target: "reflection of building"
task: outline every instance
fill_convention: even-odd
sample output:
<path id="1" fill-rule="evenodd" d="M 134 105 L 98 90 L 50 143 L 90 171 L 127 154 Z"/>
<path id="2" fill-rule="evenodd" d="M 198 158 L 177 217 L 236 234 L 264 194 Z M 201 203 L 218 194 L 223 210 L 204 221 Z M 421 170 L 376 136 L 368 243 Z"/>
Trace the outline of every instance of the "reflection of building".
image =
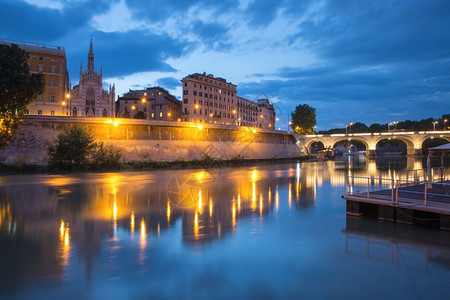
<path id="1" fill-rule="evenodd" d="M 201 74 L 197 73 L 187 76 L 180 81 L 183 83 L 183 103 L 182 105 L 183 121 L 198 122 L 202 122 L 218 124 L 234 125 L 236 112 L 235 108 L 236 90 L 236 85 L 233 84 L 220 77 L 215 77 L 211 74 L 206 75 L 206 73 Z"/>
<path id="2" fill-rule="evenodd" d="M 120 117 L 143 118 L 152 120 L 175 121 L 181 120 L 181 102 L 161 87 L 152 87 L 142 90 L 131 90 L 118 98 L 118 116 Z"/>
<path id="3" fill-rule="evenodd" d="M 113 117 L 115 114 L 114 99 L 115 101 L 115 85 L 109 87 L 109 91 L 103 90 L 103 83 L 102 66 L 98 74 L 94 69 L 94 56 L 92 43 L 91 39 L 89 54 L 88 55 L 88 68 L 86 72 L 82 72 L 82 65 L 80 65 L 79 85 L 74 86 L 71 94 L 71 98 L 69 101 L 69 109 L 72 116 L 104 117 Z"/>
<path id="4" fill-rule="evenodd" d="M 58 46 L 54 46 L 25 42 L 18 42 L 10 40 L 0 40 L 0 44 L 5 44 L 9 45 L 12 43 L 17 44 L 19 47 L 27 52 L 27 60 L 30 67 L 31 73 L 40 73 L 44 74 L 45 82 L 45 88 L 44 93 L 38 96 L 28 107 L 27 113 L 31 115 L 54 115 L 59 116 L 66 115 L 68 112 L 63 104 L 65 100 L 65 95 L 69 90 L 69 77 L 66 64 L 65 48 Z"/>

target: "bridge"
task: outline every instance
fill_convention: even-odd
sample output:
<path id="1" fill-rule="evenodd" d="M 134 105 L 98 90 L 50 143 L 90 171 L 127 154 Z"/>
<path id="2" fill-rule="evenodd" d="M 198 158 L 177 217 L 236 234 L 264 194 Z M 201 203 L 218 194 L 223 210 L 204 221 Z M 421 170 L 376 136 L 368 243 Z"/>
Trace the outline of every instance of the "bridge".
<path id="1" fill-rule="evenodd" d="M 344 141 L 357 141 L 363 143 L 366 148 L 366 152 L 368 156 L 375 156 L 377 144 L 381 141 L 394 139 L 402 141 L 407 145 L 407 155 L 420 155 L 422 150 L 423 143 L 427 140 L 437 138 L 444 139 L 450 142 L 450 130 L 446 130 L 444 131 L 421 131 L 417 132 L 393 131 L 388 132 L 366 133 L 329 134 L 301 135 L 296 135 L 298 145 L 302 150 L 306 148 L 309 150 L 312 144 L 316 142 L 321 142 L 325 148 L 334 148 L 337 143 Z"/>

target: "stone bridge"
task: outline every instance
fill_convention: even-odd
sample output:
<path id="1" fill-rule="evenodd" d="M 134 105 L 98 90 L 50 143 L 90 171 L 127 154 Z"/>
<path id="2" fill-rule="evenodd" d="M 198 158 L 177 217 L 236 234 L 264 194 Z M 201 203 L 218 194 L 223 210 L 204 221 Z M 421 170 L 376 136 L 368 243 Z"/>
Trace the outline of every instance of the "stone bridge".
<path id="1" fill-rule="evenodd" d="M 389 132 L 367 133 L 330 134 L 302 135 L 295 135 L 299 147 L 304 151 L 305 147 L 309 150 L 312 144 L 316 142 L 322 142 L 325 148 L 329 147 L 334 148 L 336 144 L 342 141 L 359 141 L 365 145 L 367 155 L 375 157 L 377 144 L 381 141 L 395 139 L 403 141 L 407 147 L 407 155 L 420 155 L 421 153 L 423 143 L 428 139 L 439 138 L 444 139 L 450 142 L 450 130 L 445 131 L 423 131 L 417 132 L 407 131 L 393 131 Z"/>

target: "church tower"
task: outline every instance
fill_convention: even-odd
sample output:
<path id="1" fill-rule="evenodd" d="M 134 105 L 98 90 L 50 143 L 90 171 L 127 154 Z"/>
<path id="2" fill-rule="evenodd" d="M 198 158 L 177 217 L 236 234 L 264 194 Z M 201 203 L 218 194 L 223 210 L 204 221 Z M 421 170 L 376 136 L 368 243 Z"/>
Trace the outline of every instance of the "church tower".
<path id="1" fill-rule="evenodd" d="M 102 66 L 99 74 L 96 72 L 94 66 L 94 60 L 93 43 L 91 37 L 88 55 L 88 66 L 87 71 L 83 72 L 81 63 L 80 68 L 80 77 L 79 84 L 73 87 L 71 103 L 71 116 L 92 117 L 114 117 L 115 113 L 115 91 L 110 89 L 109 91 L 103 90 L 103 73 Z"/>

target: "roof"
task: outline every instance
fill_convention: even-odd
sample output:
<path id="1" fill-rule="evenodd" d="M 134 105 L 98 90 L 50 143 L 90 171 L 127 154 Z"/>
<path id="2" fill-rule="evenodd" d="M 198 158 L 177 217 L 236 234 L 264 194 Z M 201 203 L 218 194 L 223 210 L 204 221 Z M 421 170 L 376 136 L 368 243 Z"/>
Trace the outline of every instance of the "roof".
<path id="1" fill-rule="evenodd" d="M 431 148 L 427 149 L 430 150 L 435 150 L 450 151 L 450 143 L 445 144 L 440 146 L 438 146 Z"/>

